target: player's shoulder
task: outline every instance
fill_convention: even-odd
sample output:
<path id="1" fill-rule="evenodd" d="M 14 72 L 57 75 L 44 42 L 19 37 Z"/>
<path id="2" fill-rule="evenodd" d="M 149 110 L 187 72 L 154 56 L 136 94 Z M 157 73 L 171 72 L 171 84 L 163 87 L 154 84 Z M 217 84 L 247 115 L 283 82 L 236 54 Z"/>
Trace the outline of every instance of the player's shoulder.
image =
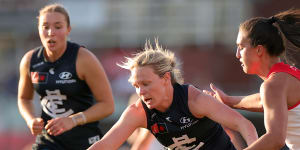
<path id="1" fill-rule="evenodd" d="M 35 49 L 32 49 L 30 50 L 24 54 L 21 60 L 21 64 L 27 64 L 28 63 L 29 64 L 33 54 L 35 51 Z"/>
<path id="2" fill-rule="evenodd" d="M 88 58 L 95 57 L 95 56 L 90 50 L 85 47 L 79 47 L 78 56 L 85 58 Z"/>
<path id="3" fill-rule="evenodd" d="M 196 87 L 192 85 L 189 85 L 188 88 L 188 94 L 189 96 L 188 97 L 189 101 L 194 101 L 198 99 L 198 97 L 202 95 L 203 94 L 201 90 L 200 90 Z"/>
<path id="4" fill-rule="evenodd" d="M 137 122 L 139 124 L 144 127 L 146 127 L 145 121 L 147 120 L 146 117 L 146 113 L 144 109 L 140 100 L 136 101 L 138 102 L 129 105 L 123 113 L 125 117 L 123 118 L 128 118 L 133 121 Z"/>
<path id="5" fill-rule="evenodd" d="M 35 51 L 36 51 L 36 49 L 32 49 L 30 50 L 24 54 L 23 58 L 27 58 L 28 59 L 29 58 L 30 59 Z"/>
<path id="6" fill-rule="evenodd" d="M 142 103 L 142 100 L 138 99 L 140 100 L 138 100 L 134 103 L 128 106 L 127 109 L 128 113 L 132 114 L 134 116 L 141 119 L 145 119 L 146 113 L 146 109 L 145 111 L 144 107 Z"/>
<path id="7" fill-rule="evenodd" d="M 278 72 L 280 73 L 273 74 L 266 80 L 262 83 L 260 87 L 260 91 L 264 93 L 276 93 L 278 94 L 283 92 L 287 90 L 289 85 L 288 83 L 290 76 L 287 74 L 283 72 Z"/>
<path id="8" fill-rule="evenodd" d="M 82 63 L 86 65 L 88 64 L 101 63 L 98 60 L 98 59 L 93 52 L 92 52 L 86 48 L 84 47 L 80 47 L 78 53 L 77 59 Z"/>
<path id="9" fill-rule="evenodd" d="M 139 99 L 134 103 L 130 104 L 128 107 L 129 110 L 135 112 L 139 113 L 143 111 L 144 111 L 143 105 L 141 100 Z"/>
<path id="10" fill-rule="evenodd" d="M 261 86 L 263 88 L 280 88 L 284 86 L 287 83 L 288 79 L 292 76 L 284 72 L 277 72 L 279 73 L 274 73 L 270 75 L 268 79 L 263 82 Z"/>

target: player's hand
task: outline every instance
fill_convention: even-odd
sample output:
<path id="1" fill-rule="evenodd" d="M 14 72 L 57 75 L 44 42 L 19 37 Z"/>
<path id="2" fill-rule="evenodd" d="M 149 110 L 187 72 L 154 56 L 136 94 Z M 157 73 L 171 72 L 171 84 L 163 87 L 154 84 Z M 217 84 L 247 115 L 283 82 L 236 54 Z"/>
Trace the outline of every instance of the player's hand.
<path id="1" fill-rule="evenodd" d="M 212 90 L 212 91 L 203 90 L 203 92 L 212 96 L 221 102 L 226 104 L 226 99 L 228 99 L 228 95 L 226 94 L 221 90 L 215 86 L 214 87 L 214 83 L 213 85 L 211 82 L 210 87 Z"/>
<path id="2" fill-rule="evenodd" d="M 44 127 L 44 122 L 42 118 L 35 118 L 27 122 L 27 124 L 32 134 L 35 136 L 42 133 L 42 131 Z"/>
<path id="3" fill-rule="evenodd" d="M 73 128 L 74 126 L 75 128 L 75 125 L 71 118 L 67 117 L 62 117 L 58 118 L 55 118 L 48 121 L 46 127 L 45 125 L 45 129 L 46 129 L 48 134 L 56 136 L 61 134 Z"/>

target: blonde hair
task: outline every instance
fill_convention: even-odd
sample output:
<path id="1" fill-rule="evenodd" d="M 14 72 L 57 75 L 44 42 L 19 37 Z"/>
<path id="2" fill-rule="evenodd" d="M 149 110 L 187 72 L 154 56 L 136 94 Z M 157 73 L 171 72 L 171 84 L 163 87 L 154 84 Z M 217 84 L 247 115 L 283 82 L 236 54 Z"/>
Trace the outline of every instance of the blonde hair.
<path id="1" fill-rule="evenodd" d="M 151 66 L 153 69 L 155 74 L 156 74 L 161 77 L 167 72 L 170 72 L 171 76 L 171 80 L 172 84 L 176 83 L 183 84 L 184 81 L 182 77 L 181 72 L 179 68 L 179 62 L 177 62 L 176 58 L 173 52 L 170 51 L 166 49 L 163 49 L 159 44 L 157 38 L 155 41 L 155 48 L 153 48 L 149 40 L 146 41 L 144 50 L 141 52 L 134 54 L 135 56 L 131 58 L 127 57 L 126 56 L 127 62 L 123 62 L 123 64 L 116 64 L 119 66 L 125 69 L 132 70 L 133 68 L 145 66 Z"/>
<path id="2" fill-rule="evenodd" d="M 52 4 L 51 4 L 44 6 L 46 7 L 41 8 L 39 12 L 39 16 L 37 16 L 38 21 L 39 23 L 40 16 L 46 13 L 56 12 L 59 13 L 63 14 L 65 16 L 67 24 L 67 27 L 70 27 L 70 19 L 67 11 L 63 6 L 63 5 L 56 3 Z"/>

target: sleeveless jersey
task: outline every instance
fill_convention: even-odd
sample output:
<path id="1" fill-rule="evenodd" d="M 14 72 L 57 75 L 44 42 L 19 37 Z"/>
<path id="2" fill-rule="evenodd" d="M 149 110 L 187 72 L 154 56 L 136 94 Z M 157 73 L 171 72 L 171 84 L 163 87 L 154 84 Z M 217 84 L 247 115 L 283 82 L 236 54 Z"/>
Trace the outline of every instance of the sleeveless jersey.
<path id="1" fill-rule="evenodd" d="M 188 105 L 188 85 L 180 85 L 176 83 L 173 86 L 174 90 L 172 103 L 169 109 L 165 112 L 160 112 L 155 109 L 149 109 L 143 101 L 141 101 L 147 117 L 147 129 L 150 130 L 160 143 L 169 149 L 182 150 L 235 150 L 235 149 L 229 138 L 221 126 L 217 123 L 211 120 L 206 117 L 202 118 L 197 118 L 193 116 L 189 110 Z"/>
<path id="2" fill-rule="evenodd" d="M 62 117 L 66 117 L 76 113 L 84 111 L 93 105 L 95 101 L 91 91 L 87 84 L 82 80 L 78 78 L 76 70 L 76 62 L 78 53 L 80 46 L 71 42 L 67 42 L 67 48 L 63 55 L 55 62 L 50 62 L 45 59 L 44 54 L 44 47 L 37 47 L 32 56 L 30 66 L 30 74 L 35 91 L 40 95 L 42 110 L 42 117 L 46 126 L 47 121 L 53 118 Z M 60 147 L 63 149 L 87 149 L 92 144 L 101 138 L 102 134 L 98 126 L 98 122 L 94 122 L 79 126 L 78 126 L 58 136 L 51 136 L 45 132 L 40 136 L 37 137 L 37 144 L 41 145 L 45 144 Z"/>
<path id="3" fill-rule="evenodd" d="M 289 148 L 293 150 L 299 150 L 300 148 L 300 105 L 300 101 L 299 99 L 298 103 L 293 106 L 288 108 L 289 109 L 288 114 L 287 134 L 286 137 L 286 143 Z M 287 64 L 282 63 L 278 63 L 273 65 L 268 75 L 268 78 L 272 73 L 283 72 L 287 73 L 289 74 L 300 80 L 300 70 L 293 66 L 291 66 Z"/>

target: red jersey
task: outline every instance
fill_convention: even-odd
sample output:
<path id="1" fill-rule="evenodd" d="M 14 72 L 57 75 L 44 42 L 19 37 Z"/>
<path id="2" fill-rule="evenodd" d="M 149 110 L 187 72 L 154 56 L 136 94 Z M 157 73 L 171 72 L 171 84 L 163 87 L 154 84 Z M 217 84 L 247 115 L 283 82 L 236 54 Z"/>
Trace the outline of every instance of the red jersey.
<path id="1" fill-rule="evenodd" d="M 286 135 L 286 139 L 285 141 L 287 146 L 292 150 L 299 150 L 300 148 L 300 105 L 300 99 L 295 105 L 288 108 L 288 119 Z M 289 74 L 300 80 L 300 70 L 295 67 L 282 63 L 277 63 L 273 65 L 268 75 L 269 78 L 270 74 L 280 72 L 284 72 Z"/>
<path id="2" fill-rule="evenodd" d="M 300 80 L 300 70 L 297 68 L 293 66 L 291 66 L 282 62 L 278 63 L 277 63 L 272 66 L 269 73 L 268 73 L 267 77 L 269 78 L 269 77 L 272 73 L 283 72 L 287 73 L 293 76 L 299 80 Z M 300 104 L 300 99 L 299 102 L 293 106 L 289 107 L 288 109 L 290 110 L 296 107 Z"/>

